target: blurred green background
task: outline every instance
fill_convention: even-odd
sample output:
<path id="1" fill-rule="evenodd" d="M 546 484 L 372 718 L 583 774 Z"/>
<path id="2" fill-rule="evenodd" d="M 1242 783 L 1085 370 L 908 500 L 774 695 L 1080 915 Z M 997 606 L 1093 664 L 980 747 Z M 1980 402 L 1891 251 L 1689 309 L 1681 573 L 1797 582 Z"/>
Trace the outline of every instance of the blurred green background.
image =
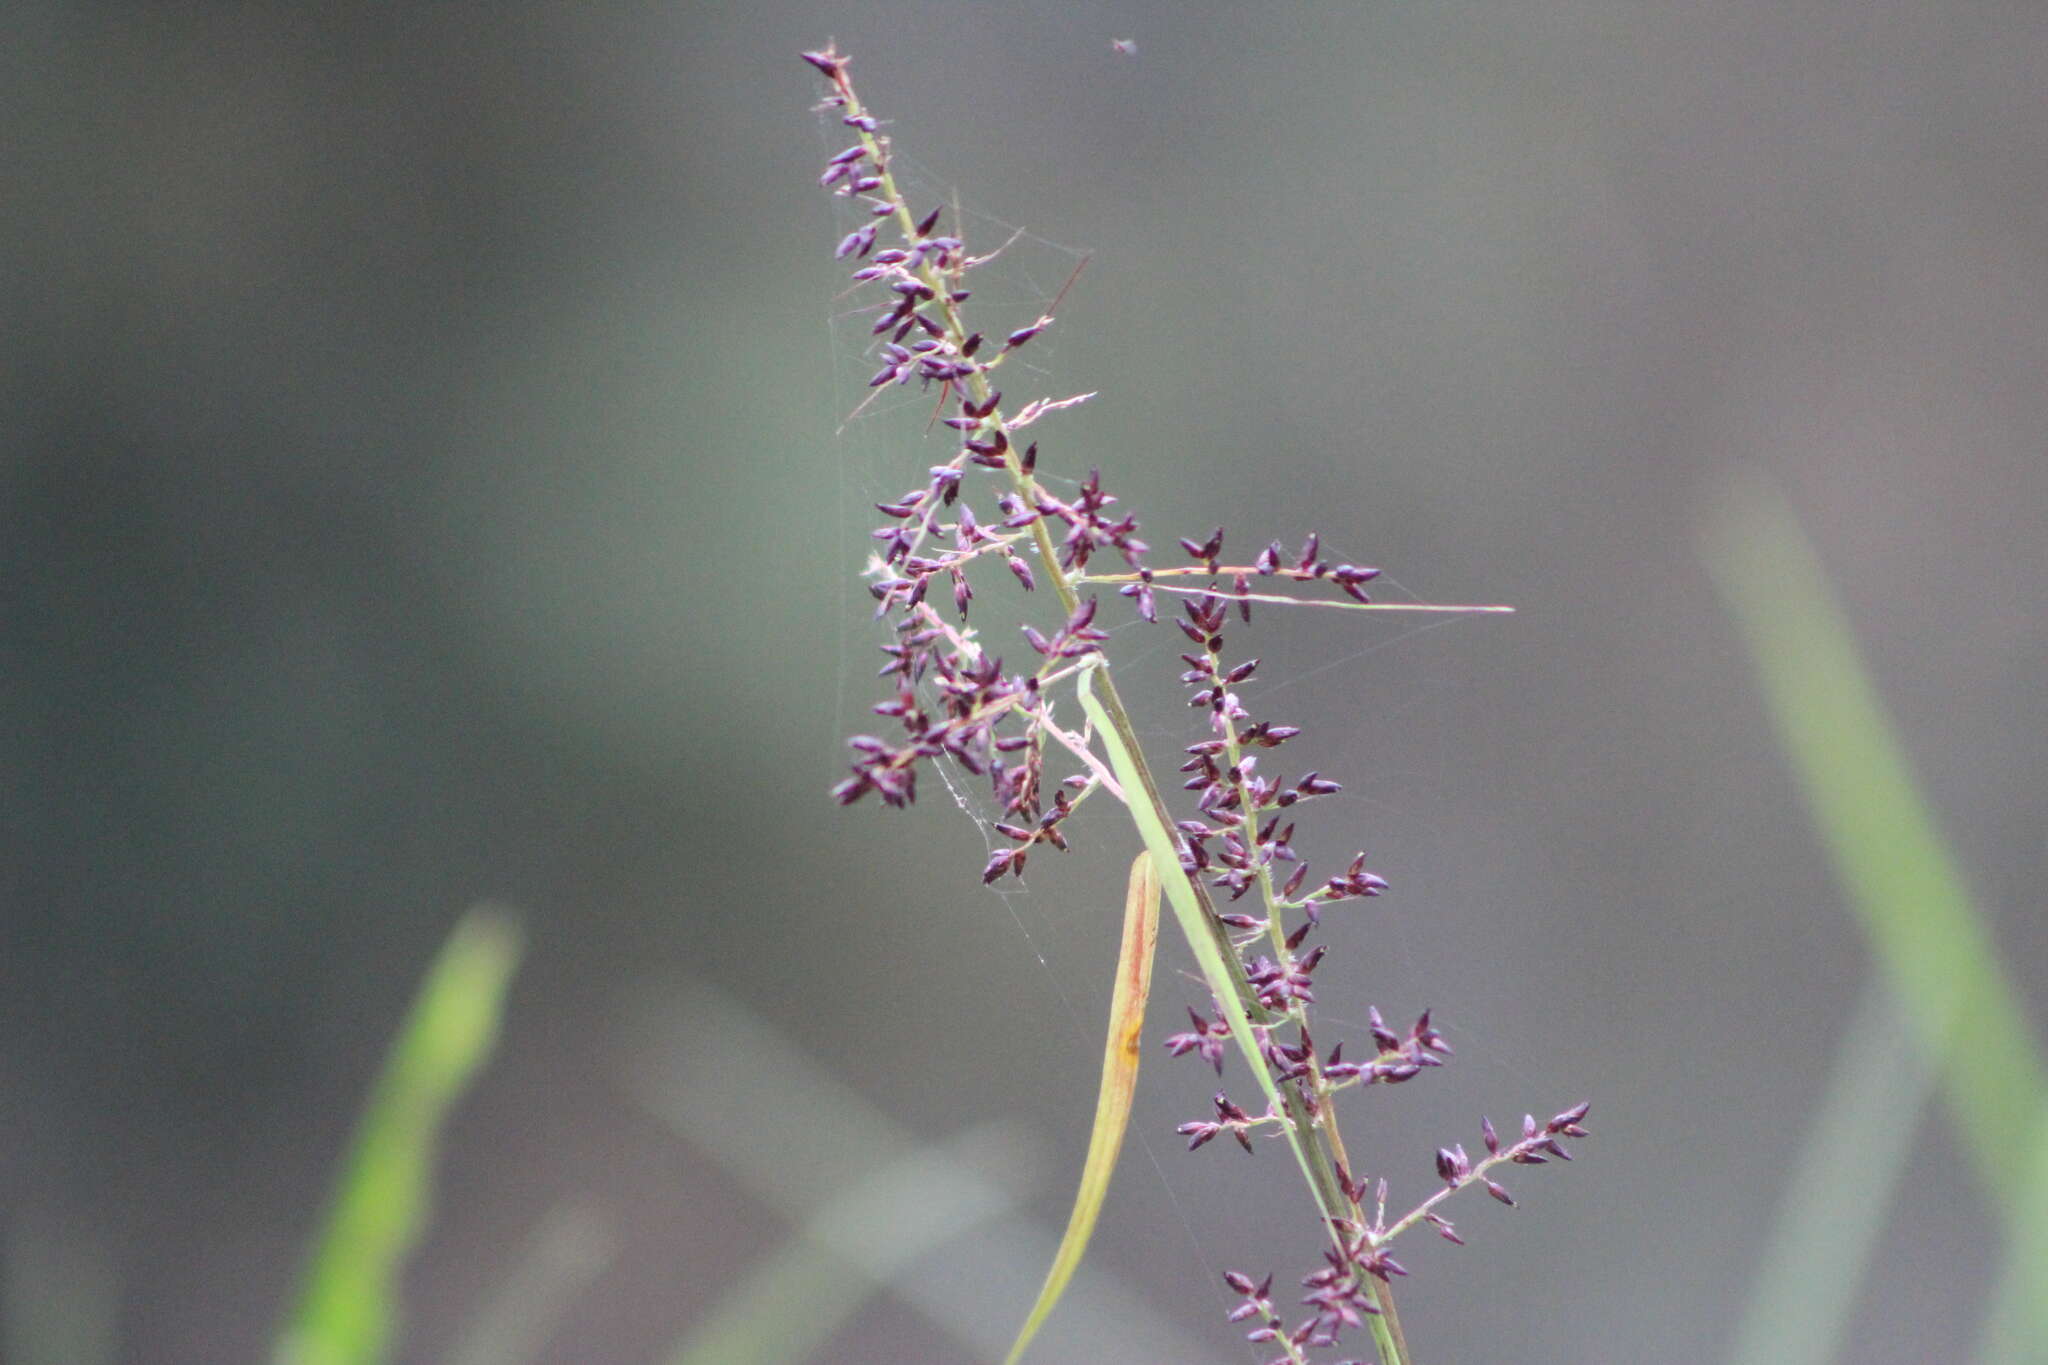
<path id="1" fill-rule="evenodd" d="M 1225 522 L 1239 547 L 1310 530 L 1427 600 L 1514 602 L 1518 615 L 1434 627 L 1271 615 L 1241 640 L 1266 659 L 1259 697 L 1346 787 L 1297 841 L 1322 866 L 1363 846 L 1395 890 L 1341 923 L 1321 978 L 1326 1022 L 1434 1008 L 1460 1052 L 1451 1069 L 1358 1105 L 1346 1133 L 1412 1199 L 1429 1189 L 1432 1149 L 1496 1121 L 1594 1100 L 1581 1161 L 1514 1181 L 1522 1209 L 1465 1208 L 1466 1249 L 1417 1244 L 1401 1304 L 1429 1361 L 1717 1359 L 1870 964 L 1699 548 L 1733 481 L 1762 475 L 1807 527 L 1999 952 L 2039 1018 L 2048 948 L 2048 449 L 2048 12 L 2033 4 L 1106 4 L 143 6 L 25 3 L 7 25 L 4 402 L 5 953 L 0 955 L 0 1175 L 10 1360 L 254 1361 L 267 1353 L 362 1098 L 420 976 L 462 909 L 486 897 L 521 909 L 528 941 L 496 1056 L 444 1136 L 436 1220 L 408 1272 L 400 1361 L 456 1360 L 553 1228 L 574 1293 L 520 1340 L 533 1360 L 664 1361 L 847 1185 L 933 1145 L 969 1159 L 970 1242 L 1025 1251 L 962 1282 L 956 1229 L 871 1252 L 894 1288 L 824 1311 L 816 1282 L 780 1314 L 827 1322 L 832 1361 L 961 1359 L 956 1311 L 1006 1327 L 1028 1304 L 1085 1142 L 1130 835 L 1097 813 L 1009 899 L 977 888 L 983 841 L 936 785 L 908 816 L 825 800 L 875 686 L 860 566 L 874 498 L 908 488 L 940 448 L 909 411 L 836 434 L 868 370 L 833 328 L 838 222 L 814 178 L 842 130 L 820 127 L 801 50 L 835 36 L 905 152 L 977 210 L 1095 254 L 1035 359 L 1048 392 L 1102 391 L 1043 430 L 1046 468 L 1104 472 L 1158 546 Z M 1172 1125 L 1205 1109 L 1211 1077 L 1152 1050 L 1125 1160 L 1088 1265 L 1138 1359 L 1244 1360 L 1217 1271 L 1308 1270 L 1315 1236 L 1284 1157 L 1180 1151 Z M 1919 1128 L 1846 1344 L 1864 1365 L 1955 1357 L 1975 1336 L 1999 1262 L 1997 1225 L 1947 1124 Z M 1159 758 L 1190 738 L 1166 635 L 1127 634 L 1144 725 Z M 1195 998 L 1169 955 L 1155 997 L 1155 1037 Z"/>

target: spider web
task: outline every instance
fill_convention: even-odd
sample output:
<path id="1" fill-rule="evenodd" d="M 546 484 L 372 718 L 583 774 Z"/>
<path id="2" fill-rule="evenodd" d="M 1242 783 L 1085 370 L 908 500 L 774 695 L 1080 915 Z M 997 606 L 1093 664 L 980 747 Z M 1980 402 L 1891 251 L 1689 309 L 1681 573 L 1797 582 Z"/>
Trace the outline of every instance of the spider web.
<path id="1" fill-rule="evenodd" d="M 834 301 L 828 324 L 834 375 L 834 441 L 840 490 L 842 562 L 858 572 L 873 562 L 874 543 L 863 538 L 854 507 L 868 510 L 925 484 L 929 467 L 950 458 L 957 446 L 952 430 L 936 425 L 941 392 L 915 383 L 863 389 L 884 340 L 871 333 L 885 297 L 874 285 L 845 287 Z M 891 173 L 915 213 L 943 206 L 941 231 L 961 238 L 978 263 L 967 275 L 969 323 L 996 338 L 1045 316 L 1063 287 L 1088 260 L 1088 252 L 1052 240 L 969 204 L 900 148 L 892 150 Z M 1012 407 L 1029 399 L 1071 396 L 1058 379 L 1059 329 L 1056 325 L 1004 360 L 1001 378 Z M 973 575 L 979 590 L 971 623 L 978 643 L 993 654 L 1009 656 L 1024 648 L 1016 627 L 1044 611 L 1025 612 L 987 575 Z M 985 855 L 1012 843 L 993 829 L 1003 815 L 981 779 L 948 762 L 933 766 L 950 797 L 981 833 Z M 848 697 L 849 680 L 859 675 L 863 647 L 851 625 L 842 625 L 834 716 L 842 731 L 833 737 L 835 756 L 842 746 L 844 727 L 869 728 L 868 699 Z M 841 235 L 871 220 L 863 207 L 835 195 L 835 227 Z M 1049 469 L 1040 480 L 1056 492 L 1070 491 L 1079 481 Z M 1029 939 L 1014 899 L 1028 892 L 1012 884 L 997 888 Z M 866 634 L 875 645 L 894 637 L 879 624 Z M 837 133 L 837 125 L 821 121 L 821 141 Z M 1033 942 L 1031 949 L 1042 965 L 1047 961 Z"/>

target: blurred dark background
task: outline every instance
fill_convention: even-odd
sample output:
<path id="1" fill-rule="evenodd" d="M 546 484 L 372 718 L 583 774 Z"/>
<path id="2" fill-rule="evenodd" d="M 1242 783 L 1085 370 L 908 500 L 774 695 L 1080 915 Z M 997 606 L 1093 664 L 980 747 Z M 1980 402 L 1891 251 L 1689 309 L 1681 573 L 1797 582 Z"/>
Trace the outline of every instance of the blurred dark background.
<path id="1" fill-rule="evenodd" d="M 1522 1210 L 1464 1209 L 1469 1249 L 1418 1245 L 1402 1305 L 1433 1360 L 1712 1359 L 1867 964 L 1698 555 L 1698 526 L 1738 470 L 1774 480 L 1812 532 L 2002 949 L 2041 1007 L 2048 814 L 2048 384 L 2048 10 L 2025 3 L 1108 4 L 155 6 L 26 2 L 7 23 L 4 402 L 5 955 L 0 957 L 0 1190 L 13 1262 L 71 1266 L 114 1323 L 100 1360 L 261 1359 L 362 1093 L 422 968 L 460 910 L 486 896 L 521 908 L 531 937 L 499 1056 L 448 1134 L 437 1223 L 410 1271 L 404 1361 L 440 1360 L 528 1232 L 567 1201 L 596 1211 L 617 1253 L 573 1300 L 541 1359 L 652 1362 L 791 1232 L 790 1216 L 643 1102 L 635 1017 L 709 985 L 922 1141 L 1002 1121 L 1037 1145 L 1025 1198 L 1054 1227 L 1085 1141 L 1128 837 L 1103 814 L 1008 903 L 977 888 L 982 839 L 936 786 L 908 816 L 829 806 L 845 731 L 866 727 L 875 641 L 857 581 L 870 510 L 936 458 L 916 415 L 835 434 L 867 370 L 828 324 L 840 289 L 813 74 L 795 55 L 835 35 L 904 150 L 978 210 L 1095 253 L 1041 354 L 1048 392 L 1102 391 L 1043 433 L 1049 469 L 1103 468 L 1157 545 L 1226 522 L 1239 547 L 1314 529 L 1426 600 L 1514 602 L 1519 615 L 1433 628 L 1287 617 L 1252 633 L 1273 715 L 1299 723 L 1347 794 L 1303 826 L 1312 859 L 1368 848 L 1396 888 L 1338 932 L 1326 1013 L 1439 1011 L 1461 1053 L 1451 1070 L 1363 1105 L 1353 1128 L 1415 1196 L 1439 1142 L 1591 1097 L 1581 1161 L 1521 1179 Z M 1212 1078 L 1151 1051 L 1127 1159 L 1090 1261 L 1216 1362 L 1243 1360 L 1217 1269 L 1307 1270 L 1314 1236 L 1284 1157 L 1180 1151 L 1171 1126 L 1205 1108 Z M 1975 1329 L 1993 1229 L 1939 1121 L 1927 1127 L 1851 1345 L 1869 1365 L 1945 1357 Z M 834 1336 L 830 1360 L 953 1359 L 961 1349 L 903 1296 L 881 1294 Z M 689 1100 L 714 1116 L 780 1076 L 738 1065 Z M 1187 713 L 1165 694 L 1140 716 L 1162 755 L 1186 740 Z M 986 1285 L 986 1316 L 1021 1314 L 1034 1282 Z M 1193 997 L 1164 964 L 1153 1036 Z"/>

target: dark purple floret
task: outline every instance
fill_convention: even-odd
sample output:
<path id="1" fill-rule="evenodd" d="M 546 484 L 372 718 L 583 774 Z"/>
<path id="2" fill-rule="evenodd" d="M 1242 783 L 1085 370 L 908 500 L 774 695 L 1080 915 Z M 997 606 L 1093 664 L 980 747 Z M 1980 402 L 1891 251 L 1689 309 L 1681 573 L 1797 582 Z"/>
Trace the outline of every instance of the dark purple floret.
<path id="1" fill-rule="evenodd" d="M 1205 542 L 1198 543 L 1186 538 L 1181 538 L 1179 542 L 1182 547 L 1192 559 L 1204 561 L 1212 574 L 1218 571 L 1218 560 L 1225 532 L 1223 527 L 1218 527 Z"/>
<path id="2" fill-rule="evenodd" d="M 1378 577 L 1381 572 L 1377 569 L 1343 564 L 1330 569 L 1327 576 L 1346 593 L 1361 603 L 1370 602 L 1369 598 L 1360 585 Z"/>

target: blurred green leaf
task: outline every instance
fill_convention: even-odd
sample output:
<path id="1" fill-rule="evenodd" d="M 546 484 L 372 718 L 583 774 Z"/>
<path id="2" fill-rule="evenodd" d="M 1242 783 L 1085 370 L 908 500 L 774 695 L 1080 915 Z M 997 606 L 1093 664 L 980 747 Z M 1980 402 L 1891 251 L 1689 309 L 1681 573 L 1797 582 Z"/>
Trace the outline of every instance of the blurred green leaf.
<path id="1" fill-rule="evenodd" d="M 396 1315 L 396 1279 L 404 1259 L 424 1231 L 431 1207 L 431 1176 L 439 1132 L 450 1110 L 492 1052 L 509 983 L 522 950 L 522 935 L 508 911 L 479 905 L 461 917 L 423 983 L 366 1105 L 302 1282 L 300 1298 L 275 1351 L 279 1365 L 373 1365 L 386 1357 Z"/>
<path id="2" fill-rule="evenodd" d="M 1003 1213 L 1007 1202 L 977 1167 L 975 1149 L 987 1147 L 985 1130 L 953 1142 L 917 1149 L 885 1165 L 819 1206 L 808 1221 L 726 1287 L 710 1310 L 689 1328 L 670 1355 L 671 1365 L 793 1365 L 826 1358 L 820 1353 L 887 1281 L 920 1258 L 953 1243 Z"/>
<path id="3" fill-rule="evenodd" d="M 1729 1360 L 1732 1365 L 1779 1365 L 1786 1361 L 1822 1363 L 1837 1358 L 1861 1287 L 1933 1091 L 1936 1073 L 1901 1020 L 1896 998 L 1878 979 L 1869 982 L 1837 1046 L 1826 1089 L 1791 1160 L 1785 1185 L 1777 1200 L 1773 1228 L 1760 1247 Z"/>
<path id="4" fill-rule="evenodd" d="M 4 1260 L 0 1262 L 0 1359 L 11 1365 L 109 1365 L 118 1357 L 120 1286 L 110 1246 L 82 1210 L 17 1207 L 9 1211 Z"/>
<path id="5" fill-rule="evenodd" d="M 609 1219 L 594 1209 L 566 1203 L 553 1209 L 529 1238 L 505 1276 L 461 1332 L 443 1365 L 516 1365 L 539 1357 L 568 1305 L 617 1257 L 618 1237 Z"/>
<path id="6" fill-rule="evenodd" d="M 1981 1365 L 2040 1365 L 2048 1360 L 2048 1244 L 2048 1111 L 2044 1111 L 2033 1127 L 2030 1156 L 2022 1145 L 2009 1195 L 2010 1237 L 2005 1266 L 1993 1296 L 1982 1345 L 1977 1358 Z"/>
<path id="7" fill-rule="evenodd" d="M 1993 1308 L 1985 1360 L 2018 1361 L 2021 1340 L 2048 1343 L 2048 1240 L 2028 1218 L 2048 1177 L 2035 1153 L 2043 1114 L 2048 1114 L 2048 1071 L 2021 999 L 1924 799 L 1815 554 L 1783 499 L 1754 481 L 1737 489 L 1708 535 L 1707 562 L 1752 654 L 1781 743 L 1788 753 L 1833 865 L 1884 975 L 1934 1070 L 1988 1203 L 2008 1228 L 2006 1286 Z M 1894 1136 L 1863 1128 L 1828 1157 L 1853 1172 L 1883 1168 L 1881 1147 Z M 1883 1202 L 1890 1191 L 1864 1186 L 1860 1198 Z"/>
<path id="8" fill-rule="evenodd" d="M 954 1338 L 950 1360 L 999 1361 L 1011 1340 L 1009 1328 L 986 1309 L 991 1297 L 1029 1292 L 1056 1253 L 1055 1240 L 1018 1201 L 1020 1174 L 1037 1164 L 1025 1126 L 987 1124 L 938 1142 L 927 1141 L 818 1063 L 734 998 L 698 982 L 664 979 L 641 1002 L 621 1071 L 652 1113 L 721 1163 L 727 1180 L 794 1225 L 784 1241 L 745 1266 L 722 1254 L 731 1271 L 674 1349 L 671 1360 L 709 1365 L 794 1365 L 828 1346 L 826 1338 L 885 1292 Z M 1194 1360 L 1204 1348 L 1107 1271 L 1083 1263 L 1038 1344 L 1049 1360 Z"/>

